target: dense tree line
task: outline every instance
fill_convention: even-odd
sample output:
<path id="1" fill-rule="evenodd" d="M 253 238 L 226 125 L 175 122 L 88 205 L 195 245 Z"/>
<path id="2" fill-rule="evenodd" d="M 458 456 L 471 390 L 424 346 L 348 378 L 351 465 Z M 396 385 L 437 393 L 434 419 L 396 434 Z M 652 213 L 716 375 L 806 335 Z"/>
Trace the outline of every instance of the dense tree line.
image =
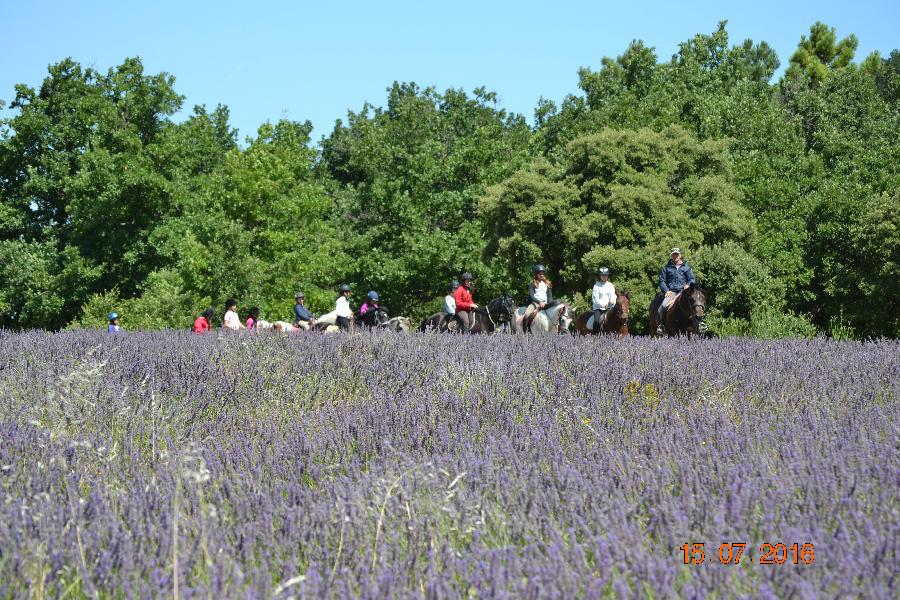
<path id="1" fill-rule="evenodd" d="M 610 265 L 615 283 L 631 291 L 637 330 L 646 326 L 646 311 L 669 246 L 680 246 L 711 294 L 710 324 L 721 333 L 772 335 L 900 336 L 900 142 L 900 51 L 856 59 L 857 38 L 838 39 L 835 30 L 817 22 L 801 40 L 780 80 L 773 80 L 780 60 L 766 42 L 730 45 L 724 22 L 714 33 L 688 39 L 668 61 L 638 40 L 595 70 L 579 70 L 579 89 L 558 105 L 543 99 L 536 108 L 534 126 L 498 106 L 497 95 L 484 89 L 439 91 L 409 83 L 393 83 L 384 106 L 365 105 L 316 143 L 309 122 L 266 123 L 241 147 L 226 107 L 198 107 L 180 123 L 172 118 L 184 105 L 171 74 L 148 74 L 134 57 L 104 74 L 67 59 L 52 66 L 39 89 L 18 85 L 0 129 L 0 313 L 4 327 L 22 328 L 101 323 L 107 310 L 117 309 L 130 327 L 186 327 L 199 310 L 233 296 L 275 318 L 290 315 L 293 292 L 302 288 L 314 310 L 330 308 L 337 283 L 348 281 L 359 291 L 377 289 L 393 313 L 418 317 L 436 309 L 448 280 L 465 268 L 476 275 L 482 300 L 508 290 L 524 299 L 530 265 L 544 262 L 558 294 L 583 307 L 597 265 Z"/>

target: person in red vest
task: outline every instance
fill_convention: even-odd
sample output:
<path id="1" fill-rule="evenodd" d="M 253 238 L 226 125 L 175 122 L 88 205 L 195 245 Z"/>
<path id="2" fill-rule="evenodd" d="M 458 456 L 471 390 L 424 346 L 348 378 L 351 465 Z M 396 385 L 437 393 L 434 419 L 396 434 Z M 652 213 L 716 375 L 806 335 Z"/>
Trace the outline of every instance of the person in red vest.
<path id="1" fill-rule="evenodd" d="M 453 295 L 456 305 L 456 315 L 460 323 L 462 333 L 468 332 L 474 324 L 474 317 L 473 312 L 478 306 L 473 301 L 471 289 L 473 278 L 470 272 L 464 272 L 461 277 L 462 284 L 456 289 Z"/>
<path id="2" fill-rule="evenodd" d="M 211 322 L 214 316 L 214 310 L 210 308 L 205 311 L 194 322 L 193 329 L 193 333 L 204 334 L 210 330 Z"/>

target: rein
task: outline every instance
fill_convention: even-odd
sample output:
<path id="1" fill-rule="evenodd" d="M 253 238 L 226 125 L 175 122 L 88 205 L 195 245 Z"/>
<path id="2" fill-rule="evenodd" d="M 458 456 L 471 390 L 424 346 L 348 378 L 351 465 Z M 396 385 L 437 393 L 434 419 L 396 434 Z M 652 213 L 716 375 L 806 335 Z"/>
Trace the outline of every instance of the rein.
<path id="1" fill-rule="evenodd" d="M 499 329 L 499 323 L 508 322 L 511 317 L 506 310 L 506 319 L 501 318 L 504 316 L 503 311 L 506 307 L 503 302 L 507 297 L 500 297 L 491 301 L 485 309 L 483 309 L 492 325 L 495 329 Z M 497 321 L 495 321 L 492 312 L 496 312 L 498 314 Z M 495 308 L 499 302 L 500 308 Z"/>

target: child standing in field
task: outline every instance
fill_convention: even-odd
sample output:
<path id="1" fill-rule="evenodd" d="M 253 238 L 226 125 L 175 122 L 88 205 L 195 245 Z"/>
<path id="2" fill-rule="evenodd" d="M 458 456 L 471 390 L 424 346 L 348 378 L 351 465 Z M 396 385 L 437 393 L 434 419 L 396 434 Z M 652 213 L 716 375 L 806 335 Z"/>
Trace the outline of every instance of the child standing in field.
<path id="1" fill-rule="evenodd" d="M 236 313 L 237 303 L 235 299 L 229 298 L 225 304 L 226 311 L 223 318 L 223 328 L 232 331 L 237 331 L 244 328 L 244 326 L 240 321 L 238 314 Z"/>
<path id="2" fill-rule="evenodd" d="M 208 308 L 194 321 L 193 332 L 199 334 L 206 334 L 210 329 L 212 320 L 214 316 L 214 312 L 212 308 Z"/>
<path id="3" fill-rule="evenodd" d="M 119 324 L 119 316 L 117 312 L 111 312 L 108 316 L 109 321 L 108 330 L 109 333 L 115 333 L 120 332 L 121 328 Z"/>
<path id="4" fill-rule="evenodd" d="M 249 311 L 247 320 L 246 321 L 246 328 L 251 331 L 257 330 L 257 324 L 258 326 L 260 308 L 256 307 L 252 307 Z"/>

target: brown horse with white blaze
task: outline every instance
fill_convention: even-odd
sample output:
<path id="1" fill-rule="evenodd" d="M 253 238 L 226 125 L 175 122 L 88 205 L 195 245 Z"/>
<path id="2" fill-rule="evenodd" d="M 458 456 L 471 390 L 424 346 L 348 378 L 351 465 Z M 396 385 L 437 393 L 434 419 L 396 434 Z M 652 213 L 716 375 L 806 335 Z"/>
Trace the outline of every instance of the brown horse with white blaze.
<path id="1" fill-rule="evenodd" d="M 608 334 L 620 336 L 629 336 L 628 321 L 630 309 L 630 297 L 627 292 L 617 292 L 616 304 L 603 316 L 599 331 L 595 330 L 593 319 L 594 311 L 585 311 L 576 319 L 575 328 L 580 335 L 587 335 Z"/>
<path id="2" fill-rule="evenodd" d="M 681 291 L 668 307 L 664 315 L 663 328 L 666 334 L 670 337 L 685 335 L 689 337 L 693 335 L 704 336 L 708 330 L 704 321 L 706 302 L 706 291 L 692 283 L 686 288 Z M 659 306 L 665 297 L 663 293 L 658 293 L 650 305 L 650 333 L 652 337 L 657 337 L 658 311 Z"/>

